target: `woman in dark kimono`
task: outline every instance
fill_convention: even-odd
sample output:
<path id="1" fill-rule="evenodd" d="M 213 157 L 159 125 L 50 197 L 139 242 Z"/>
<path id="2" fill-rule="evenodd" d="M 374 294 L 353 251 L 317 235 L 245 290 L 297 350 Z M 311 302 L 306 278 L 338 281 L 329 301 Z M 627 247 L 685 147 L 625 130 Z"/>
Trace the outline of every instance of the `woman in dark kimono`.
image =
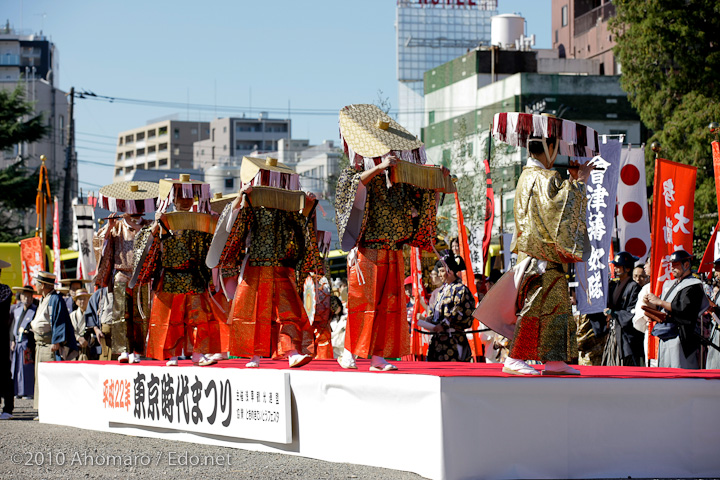
<path id="1" fill-rule="evenodd" d="M 33 319 L 37 308 L 33 298 L 34 290 L 30 285 L 23 287 L 12 287 L 19 301 L 11 307 L 10 311 L 12 324 L 11 335 L 11 348 L 12 352 L 11 363 L 11 370 L 14 383 L 15 395 L 19 397 L 32 397 L 34 393 L 34 337 L 30 329 L 30 323 Z"/>

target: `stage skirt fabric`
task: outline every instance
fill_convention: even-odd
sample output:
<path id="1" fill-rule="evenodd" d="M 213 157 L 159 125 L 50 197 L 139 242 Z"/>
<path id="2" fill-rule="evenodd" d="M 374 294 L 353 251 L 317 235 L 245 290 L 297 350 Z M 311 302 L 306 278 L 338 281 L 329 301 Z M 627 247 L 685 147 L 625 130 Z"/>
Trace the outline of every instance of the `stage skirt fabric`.
<path id="1" fill-rule="evenodd" d="M 404 292 L 404 266 L 402 250 L 374 249 L 358 247 L 358 261 L 349 267 L 348 316 L 344 347 L 357 356 L 365 358 L 374 355 L 390 358 L 397 358 L 410 354 L 410 340 Z M 360 284 L 358 269 L 360 269 L 364 283 Z"/>
<path id="2" fill-rule="evenodd" d="M 200 294 L 176 294 L 164 292 L 156 292 L 153 299 L 150 322 L 147 350 L 147 357 L 164 360 L 174 356 L 187 355 L 194 352 L 208 354 L 220 352 L 220 344 L 218 326 L 218 321 L 213 313 L 212 302 L 208 292 Z"/>
<path id="3" fill-rule="evenodd" d="M 230 339 L 230 354 L 234 356 L 249 357 L 256 355 L 263 357 L 282 358 L 291 350 L 295 350 L 299 353 L 306 354 L 313 341 L 313 332 L 296 286 L 295 270 L 289 267 L 263 267 L 247 265 L 242 281 L 238 286 L 231 308 Z"/>
<path id="4" fill-rule="evenodd" d="M 518 309 L 520 313 L 516 326 L 515 335 L 511 344 L 509 357 L 522 360 L 551 361 L 565 361 L 577 356 L 577 344 L 575 338 L 575 322 L 572 315 L 568 291 L 568 284 L 561 264 L 549 262 L 544 269 L 537 258 L 532 258 L 521 281 L 518 291 Z"/>

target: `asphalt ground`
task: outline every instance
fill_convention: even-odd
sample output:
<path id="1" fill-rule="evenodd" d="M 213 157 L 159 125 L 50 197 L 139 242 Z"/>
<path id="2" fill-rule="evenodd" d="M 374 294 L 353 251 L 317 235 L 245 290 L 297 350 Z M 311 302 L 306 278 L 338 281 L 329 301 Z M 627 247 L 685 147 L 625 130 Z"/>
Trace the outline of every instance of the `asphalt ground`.
<path id="1" fill-rule="evenodd" d="M 129 436 L 40 423 L 32 420 L 37 414 L 31 399 L 15 399 L 14 419 L 0 422 L 0 478 L 4 480 L 17 479 L 97 479 L 158 479 L 163 478 L 200 480 L 215 479 L 369 479 L 418 480 L 424 478 L 412 473 L 358 465 L 327 462 L 296 456 L 252 451 L 184 442 Z M 328 435 L 337 435 L 340 442 L 344 434 L 341 429 L 328 426 Z"/>

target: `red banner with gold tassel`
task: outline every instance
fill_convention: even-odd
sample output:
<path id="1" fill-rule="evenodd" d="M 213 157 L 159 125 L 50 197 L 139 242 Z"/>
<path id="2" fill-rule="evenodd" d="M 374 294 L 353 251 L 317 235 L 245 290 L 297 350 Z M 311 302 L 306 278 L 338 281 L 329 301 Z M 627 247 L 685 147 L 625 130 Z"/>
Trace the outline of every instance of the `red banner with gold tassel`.
<path id="1" fill-rule="evenodd" d="M 457 213 L 458 231 L 458 237 L 461 257 L 464 259 L 466 269 L 461 274 L 463 282 L 470 290 L 477 304 L 478 302 L 478 296 L 471 259 L 467 231 L 465 227 L 463 214 L 460 204 L 458 193 L 455 191 L 455 201 Z M 469 341 L 474 359 L 484 355 L 482 342 L 478 333 L 473 333 L 470 342 Z M 472 330 L 479 330 L 479 320 L 473 319 Z"/>
<path id="2" fill-rule="evenodd" d="M 427 354 L 428 346 L 426 339 L 426 335 L 420 333 L 418 325 L 418 316 L 421 310 L 426 304 L 425 292 L 422 283 L 421 254 L 420 249 L 412 246 L 410 256 L 412 287 L 412 296 L 415 300 L 412 310 L 410 322 L 411 328 L 411 355 L 414 361 L 423 361 Z"/>

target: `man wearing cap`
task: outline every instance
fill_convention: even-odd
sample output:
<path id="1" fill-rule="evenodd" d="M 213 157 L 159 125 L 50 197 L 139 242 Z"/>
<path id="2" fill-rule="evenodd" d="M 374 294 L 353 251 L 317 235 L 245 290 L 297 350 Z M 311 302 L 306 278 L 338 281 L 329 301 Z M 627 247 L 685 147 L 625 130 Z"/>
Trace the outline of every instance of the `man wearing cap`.
<path id="1" fill-rule="evenodd" d="M 431 331 L 435 331 L 428 350 L 428 361 L 456 361 L 469 362 L 472 354 L 465 330 L 471 327 L 473 322 L 472 314 L 475 308 L 475 300 L 469 289 L 464 285 L 459 277 L 459 273 L 465 269 L 464 261 L 460 257 L 450 253 L 443 258 L 443 265 L 439 269 L 439 274 L 443 277 L 444 283 L 438 296 L 437 301 L 431 312 L 430 321 L 433 327 Z"/>
<path id="2" fill-rule="evenodd" d="M 670 257 L 672 273 L 675 281 L 671 282 L 665 282 L 660 298 L 649 292 L 645 297 L 646 304 L 655 309 L 663 311 L 667 316 L 660 316 L 652 331 L 652 335 L 656 336 L 659 340 L 658 359 L 658 367 L 694 369 L 699 368 L 699 359 L 698 355 L 700 343 L 696 330 L 699 315 L 707 309 L 709 305 L 700 280 L 692 276 L 691 263 L 693 256 L 684 250 L 678 249 Z"/>
<path id="3" fill-rule="evenodd" d="M 82 288 L 75 291 L 74 298 L 77 308 L 69 315 L 74 329 L 75 336 L 79 349 L 79 354 L 76 360 L 81 361 L 85 361 L 89 359 L 88 352 L 88 339 L 86 338 L 90 333 L 86 327 L 85 314 L 91 294 Z"/>
<path id="4" fill-rule="evenodd" d="M 608 305 L 604 312 L 610 327 L 610 335 L 607 342 L 616 342 L 611 350 L 616 351 L 620 366 L 644 366 L 644 348 L 643 343 L 644 335 L 633 326 L 633 320 L 640 287 L 632 278 L 635 261 L 639 259 L 628 252 L 622 251 L 617 254 L 612 262 L 617 280 L 610 283 Z M 616 365 L 616 359 L 604 356 L 603 365 Z"/>
<path id="5" fill-rule="evenodd" d="M 33 295 L 35 291 L 31 285 L 23 287 L 13 287 L 19 302 L 11 307 L 11 315 L 14 319 L 11 334 L 12 341 L 11 346 L 12 353 L 11 368 L 15 390 L 15 395 L 21 397 L 32 397 L 34 386 L 34 337 L 30 327 L 30 323 L 34 317 L 37 308 Z"/>
<path id="6" fill-rule="evenodd" d="M 72 360 L 77 356 L 77 345 L 66 304 L 61 297 L 55 290 L 55 275 L 47 272 L 39 272 L 35 278 L 37 291 L 43 296 L 34 318 L 30 324 L 35 337 L 35 375 L 34 408 L 39 408 L 38 366 L 40 362 Z"/>
<path id="7" fill-rule="evenodd" d="M 0 420 L 11 419 L 14 406 L 14 387 L 11 375 L 10 364 L 10 340 L 9 335 L 11 326 L 10 319 L 10 306 L 12 299 L 12 291 L 9 286 L 0 283 L 0 395 L 4 400 L 3 411 L 0 415 Z M 9 268 L 11 264 L 0 259 L 0 270 L 4 268 Z"/>
<path id="8" fill-rule="evenodd" d="M 208 256 L 208 266 L 218 266 L 222 269 L 237 267 L 239 259 L 243 259 L 236 292 L 232 304 L 228 321 L 230 325 L 230 355 L 250 358 L 246 368 L 257 368 L 263 358 L 287 359 L 289 367 L 300 367 L 313 360 L 307 348 L 314 342 L 314 333 L 301 299 L 298 286 L 303 285 L 310 272 L 322 274 L 323 268 L 311 214 L 314 200 L 300 191 L 298 175 L 291 169 L 270 156 L 265 160 L 244 156 L 241 173 L 243 187 L 231 207 L 233 213 L 228 222 L 232 227 L 217 259 Z"/>
<path id="9" fill-rule="evenodd" d="M 65 298 L 68 308 L 69 312 L 73 312 L 77 308 L 77 304 L 74 300 L 76 291 L 82 288 L 84 283 L 92 283 L 92 280 L 86 280 L 75 278 L 71 279 L 64 279 L 60 280 L 61 284 L 68 289 L 67 292 L 67 297 Z"/>
<path id="10" fill-rule="evenodd" d="M 571 179 L 563 180 L 558 172 L 552 169 L 559 150 L 558 137 L 531 137 L 526 144 L 530 155 L 518 181 L 514 205 L 515 231 L 511 248 L 518 254 L 518 264 L 529 258 L 518 291 L 517 304 L 519 312 L 514 337 L 502 371 L 512 374 L 539 375 L 538 371 L 524 361 L 532 360 L 546 363 L 543 375 L 580 375 L 579 371 L 567 365 L 577 340 L 570 326 L 573 319 L 564 264 L 581 261 L 586 233 L 585 212 L 586 208 L 585 183 L 594 167 L 589 163 L 569 169 Z"/>

